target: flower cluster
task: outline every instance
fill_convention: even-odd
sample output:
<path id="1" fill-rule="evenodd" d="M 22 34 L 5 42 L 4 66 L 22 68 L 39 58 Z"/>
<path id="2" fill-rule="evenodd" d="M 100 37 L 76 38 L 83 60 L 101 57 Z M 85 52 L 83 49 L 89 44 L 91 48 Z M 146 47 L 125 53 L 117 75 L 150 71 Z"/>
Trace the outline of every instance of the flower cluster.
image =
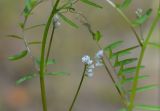
<path id="1" fill-rule="evenodd" d="M 86 55 L 82 57 L 82 61 L 86 66 L 87 64 L 86 73 L 85 71 L 86 76 L 91 77 L 93 76 L 93 70 L 95 67 L 95 66 L 99 67 L 97 66 L 102 66 L 103 65 L 102 60 L 102 59 L 104 55 L 104 54 L 103 50 L 101 50 L 97 52 L 95 56 L 95 63 L 94 65 L 93 60 L 91 60 L 90 56 Z"/>
<path id="2" fill-rule="evenodd" d="M 60 26 L 61 25 L 60 18 L 58 14 L 56 14 L 53 18 L 53 24 L 54 24 L 56 28 Z"/>
<path id="3" fill-rule="evenodd" d="M 85 74 L 87 75 L 85 76 L 92 77 L 93 75 L 93 69 L 95 68 L 93 62 L 93 60 L 91 60 L 90 56 L 86 55 L 82 57 L 82 61 L 86 66 L 87 64 L 86 68 L 87 66 L 86 70 Z"/>
<path id="4" fill-rule="evenodd" d="M 103 65 L 102 60 L 102 59 L 104 55 L 104 54 L 103 50 L 100 50 L 96 53 L 95 58 L 95 62 L 96 60 L 95 66 L 98 66 L 96 67 L 101 66 Z"/>

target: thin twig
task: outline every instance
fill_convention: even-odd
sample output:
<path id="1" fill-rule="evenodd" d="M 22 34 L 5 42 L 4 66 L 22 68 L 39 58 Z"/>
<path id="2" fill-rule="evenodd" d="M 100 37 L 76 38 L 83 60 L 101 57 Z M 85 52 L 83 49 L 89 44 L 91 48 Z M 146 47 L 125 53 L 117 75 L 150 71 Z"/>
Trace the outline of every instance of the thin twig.
<path id="1" fill-rule="evenodd" d="M 86 70 L 87 66 L 86 64 L 84 67 L 84 68 L 83 72 L 82 77 L 77 90 L 71 105 L 68 111 L 72 111 L 73 107 L 75 103 L 79 93 L 83 82 L 84 80 Z"/>
<path id="2" fill-rule="evenodd" d="M 55 25 L 53 23 L 53 26 L 51 36 L 49 42 L 49 44 L 46 57 L 46 64 L 48 61 L 49 57 L 52 45 L 54 36 L 55 29 Z"/>

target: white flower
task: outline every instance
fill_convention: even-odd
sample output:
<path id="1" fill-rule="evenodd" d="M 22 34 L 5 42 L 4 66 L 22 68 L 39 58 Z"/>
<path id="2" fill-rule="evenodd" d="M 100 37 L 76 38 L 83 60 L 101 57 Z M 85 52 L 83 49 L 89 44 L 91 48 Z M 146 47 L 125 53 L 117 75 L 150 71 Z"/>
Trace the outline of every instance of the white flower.
<path id="1" fill-rule="evenodd" d="M 92 77 L 93 75 L 93 70 L 95 67 L 93 63 L 93 60 L 91 60 L 90 56 L 86 55 L 82 57 L 82 62 L 87 65 L 86 68 L 85 75 L 88 77 Z"/>
<path id="2" fill-rule="evenodd" d="M 56 28 L 60 26 L 61 24 L 59 21 L 55 23 L 55 26 Z"/>
<path id="3" fill-rule="evenodd" d="M 58 14 L 54 14 L 56 15 L 53 17 L 53 24 L 54 24 L 56 28 L 60 26 L 61 25 L 60 18 Z"/>
<path id="4" fill-rule="evenodd" d="M 93 73 L 93 69 L 87 69 L 88 74 L 89 73 Z"/>
<path id="5" fill-rule="evenodd" d="M 136 13 L 137 17 L 141 17 L 143 12 L 144 11 L 140 8 L 138 8 L 135 13 Z"/>
<path id="6" fill-rule="evenodd" d="M 103 66 L 103 65 L 102 61 L 97 61 L 95 65 L 96 67 Z"/>
<path id="7" fill-rule="evenodd" d="M 84 64 L 88 64 L 88 65 L 92 63 L 90 62 L 93 62 L 88 55 L 86 55 L 82 57 L 82 61 Z"/>
<path id="8" fill-rule="evenodd" d="M 57 22 L 61 19 L 60 18 L 58 14 L 55 14 L 53 18 L 54 23 L 55 22 Z"/>
<path id="9" fill-rule="evenodd" d="M 96 58 L 100 58 L 98 59 L 103 58 L 104 54 L 103 50 L 99 50 L 96 54 Z"/>
<path id="10" fill-rule="evenodd" d="M 95 65 L 96 67 L 101 66 L 103 66 L 102 59 L 104 56 L 104 51 L 103 50 L 99 50 L 96 54 L 95 57 L 95 61 L 96 61 Z"/>
<path id="11" fill-rule="evenodd" d="M 90 65 L 89 64 L 88 68 L 93 69 L 95 68 L 94 64 Z"/>
<path id="12" fill-rule="evenodd" d="M 93 77 L 94 74 L 92 73 L 87 73 L 86 76 L 89 77 Z"/>

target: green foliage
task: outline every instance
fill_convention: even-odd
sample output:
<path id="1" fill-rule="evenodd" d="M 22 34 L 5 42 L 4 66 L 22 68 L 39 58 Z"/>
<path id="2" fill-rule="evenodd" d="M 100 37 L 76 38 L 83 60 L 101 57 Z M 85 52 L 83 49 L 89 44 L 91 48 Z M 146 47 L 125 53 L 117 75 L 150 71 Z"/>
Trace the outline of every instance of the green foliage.
<path id="1" fill-rule="evenodd" d="M 122 84 L 126 84 L 132 82 L 133 82 L 134 78 L 135 77 L 129 77 L 131 78 L 127 78 L 122 80 L 121 81 Z M 148 75 L 141 75 L 143 76 L 139 76 L 138 79 L 139 80 L 145 79 L 149 77 Z"/>
<path id="2" fill-rule="evenodd" d="M 136 46 L 130 47 L 126 49 L 120 50 L 116 52 L 113 50 L 120 48 L 121 44 L 122 46 L 123 41 L 117 41 L 112 43 L 108 45 L 103 49 L 109 56 L 109 61 L 107 62 L 111 63 L 112 67 L 116 74 L 118 71 L 117 77 L 118 79 L 115 83 L 113 79 L 115 86 L 119 88 L 120 93 L 126 97 L 131 93 L 131 97 L 129 101 L 126 103 L 130 102 L 131 105 L 134 105 L 134 96 L 137 95 L 133 92 L 135 91 L 136 93 L 154 89 L 160 87 L 157 85 L 148 85 L 143 87 L 137 88 L 138 81 L 136 80 L 140 80 L 148 78 L 150 76 L 144 75 L 139 75 L 140 69 L 145 67 L 141 66 L 141 65 L 143 57 L 145 51 L 145 47 L 147 47 L 148 44 L 153 46 L 156 47 L 160 48 L 160 44 L 151 42 L 147 44 L 154 30 L 155 24 L 156 26 L 156 21 L 154 21 L 148 36 L 147 37 L 147 41 L 145 41 L 145 46 L 141 46 L 141 44 Z M 46 67 L 47 69 L 47 65 L 54 64 L 57 62 L 53 59 L 45 60 L 47 46 L 48 34 L 54 15 L 56 14 L 60 15 L 61 19 L 65 21 L 66 23 L 75 28 L 79 28 L 79 26 L 71 20 L 61 13 L 63 13 L 64 12 L 60 10 L 62 9 L 66 9 L 64 10 L 69 12 L 73 11 L 76 11 L 76 9 L 72 7 L 75 3 L 80 1 L 81 2 L 94 7 L 98 8 L 102 8 L 103 7 L 98 4 L 91 1 L 93 0 L 80 0 L 78 1 L 68 0 L 67 4 L 63 5 L 65 7 L 59 8 L 59 6 L 60 0 L 56 0 L 50 15 L 48 19 L 47 24 L 42 24 L 36 25 L 30 26 L 32 27 L 25 28 L 25 24 L 31 12 L 38 4 L 42 2 L 43 1 L 35 0 L 25 0 L 25 7 L 23 12 L 24 16 L 24 23 L 20 23 L 20 26 L 23 30 L 24 31 L 32 29 L 41 26 L 45 26 L 45 29 L 42 42 L 40 41 L 35 41 L 27 42 L 28 44 L 27 45 L 33 45 L 40 44 L 42 45 L 41 50 L 41 59 L 36 59 L 35 61 L 38 66 L 40 66 L 40 72 L 38 68 L 36 72 L 39 72 L 41 81 L 42 101 L 44 109 L 44 111 L 47 111 L 46 105 L 44 77 L 49 75 L 52 76 L 59 76 L 68 75 L 68 73 L 64 72 L 47 72 Z M 124 0 L 122 4 L 115 5 L 117 6 L 117 7 L 109 0 L 107 0 L 119 13 L 126 21 L 130 26 L 137 38 L 139 37 L 135 29 L 134 31 L 134 26 L 138 26 L 141 25 L 146 22 L 151 15 L 152 11 L 152 9 L 147 10 L 145 14 L 141 16 L 137 17 L 137 19 L 132 22 L 125 16 L 121 10 L 126 8 L 131 4 L 132 0 Z M 135 105 L 134 109 L 135 108 L 143 110 L 149 110 L 158 111 L 160 110 L 160 106 L 139 105 Z M 100 32 L 100 31 L 95 32 L 91 30 L 90 26 L 91 25 L 86 23 L 89 31 L 92 34 L 93 38 L 97 43 L 101 40 L 102 36 Z M 129 54 L 130 54 L 132 50 L 141 47 L 142 50 L 139 58 L 127 58 L 128 53 Z M 28 50 L 26 50 L 8 58 L 9 60 L 13 61 L 18 60 L 24 57 L 28 54 Z M 25 81 L 30 80 L 37 76 L 37 75 L 33 73 L 25 76 L 16 81 L 17 85 L 22 83 Z M 132 83 L 134 87 L 130 91 L 123 89 L 123 85 L 127 84 L 128 83 Z M 26 41 L 25 40 L 25 39 L 19 36 L 15 35 L 8 35 L 8 37 L 11 37 L 17 39 Z M 133 63 L 137 61 L 138 59 L 138 63 L 137 66 L 132 66 L 128 67 L 127 65 L 131 65 L 131 63 Z M 118 111 L 128 111 L 128 108 L 123 108 L 125 109 L 121 109 Z M 125 56 L 126 58 L 122 60 L 119 60 L 121 56 Z M 130 78 L 127 78 L 126 74 L 130 74 Z M 158 11 L 158 17 L 160 14 L 160 7 Z M 107 64 L 106 66 L 104 61 L 104 64 L 107 70 Z M 99 48 L 101 49 L 100 45 L 98 44 Z M 86 74 L 84 70 L 83 75 Z M 112 61 L 114 61 L 114 64 L 112 64 Z M 82 80 L 81 84 L 84 81 Z M 28 48 L 27 46 L 25 47 Z"/>
<path id="3" fill-rule="evenodd" d="M 15 55 L 8 57 L 9 60 L 14 61 L 18 60 L 26 56 L 28 52 L 29 51 L 25 50 Z"/>
<path id="4" fill-rule="evenodd" d="M 101 40 L 102 36 L 100 32 L 101 31 L 97 31 L 94 36 L 94 40 L 96 40 L 98 42 Z"/>
<path id="5" fill-rule="evenodd" d="M 70 74 L 66 72 L 48 72 L 50 73 L 46 73 L 46 75 L 55 76 L 62 76 Z"/>
<path id="6" fill-rule="evenodd" d="M 7 37 L 9 37 L 17 39 L 23 40 L 23 38 L 17 35 L 7 35 Z"/>
<path id="7" fill-rule="evenodd" d="M 39 25 L 34 25 L 27 28 L 25 28 L 25 31 L 33 29 L 39 27 L 47 25 L 45 24 L 37 24 Z M 22 25 L 21 27 L 23 27 Z"/>
<path id="8" fill-rule="evenodd" d="M 111 48 L 112 50 L 119 47 L 123 42 L 122 40 L 120 41 L 116 41 L 108 45 L 104 48 L 104 51 L 109 51 Z"/>
<path id="9" fill-rule="evenodd" d="M 160 86 L 158 85 L 146 85 L 148 86 L 141 87 L 136 89 L 137 94 L 139 92 L 143 92 L 157 88 L 160 88 Z M 131 92 L 130 90 L 129 92 Z"/>
<path id="10" fill-rule="evenodd" d="M 38 75 L 34 73 L 30 74 L 28 74 L 22 77 L 16 81 L 16 85 L 19 85 L 28 80 L 30 80 L 36 77 Z"/>
<path id="11" fill-rule="evenodd" d="M 31 11 L 37 3 L 37 0 L 25 0 L 25 5 L 24 12 L 23 12 L 25 17 L 29 15 Z"/>
<path id="12" fill-rule="evenodd" d="M 45 64 L 48 65 L 56 64 L 56 60 L 54 59 L 48 59 L 48 62 Z M 40 58 L 36 58 L 35 62 L 39 67 L 40 65 L 41 61 L 40 63 Z"/>
<path id="13" fill-rule="evenodd" d="M 117 7 L 121 9 L 125 9 L 131 4 L 132 0 L 123 0 L 125 1 L 121 4 L 117 4 Z"/>
<path id="14" fill-rule="evenodd" d="M 88 5 L 98 8 L 104 8 L 98 4 L 95 3 L 89 0 L 79 0 L 82 2 Z"/>
<path id="15" fill-rule="evenodd" d="M 160 44 L 158 43 L 153 42 L 149 42 L 149 44 L 147 44 L 156 48 L 160 48 Z"/>
<path id="16" fill-rule="evenodd" d="M 138 60 L 136 59 L 138 58 L 129 58 L 131 59 L 127 59 L 119 61 L 114 64 L 115 67 L 122 65 L 122 64 L 125 65 L 132 63 Z"/>
<path id="17" fill-rule="evenodd" d="M 112 54 L 111 56 L 110 54 L 110 59 L 112 59 L 123 56 L 130 54 L 130 51 L 126 50 L 122 50 L 124 51 L 120 51 L 113 53 Z"/>
<path id="18" fill-rule="evenodd" d="M 135 108 L 138 109 L 142 110 L 155 111 L 160 111 L 160 106 L 151 105 L 147 105 L 139 104 L 140 105 L 135 105 Z"/>
<path id="19" fill-rule="evenodd" d="M 137 68 L 138 67 L 128 67 L 130 68 L 126 68 L 122 70 L 123 75 L 124 74 L 128 74 L 135 73 L 135 72 Z M 140 66 L 140 68 L 144 68 L 144 66 Z"/>
<path id="20" fill-rule="evenodd" d="M 79 26 L 71 20 L 67 18 L 67 17 L 62 14 L 59 14 L 62 19 L 63 20 L 71 26 L 75 28 L 79 28 Z"/>
<path id="21" fill-rule="evenodd" d="M 147 21 L 150 16 L 151 16 L 152 10 L 153 9 L 148 9 L 145 14 L 140 17 L 137 17 L 137 19 L 133 21 L 133 26 L 138 26 L 142 24 Z"/>
<path id="22" fill-rule="evenodd" d="M 43 43 L 40 41 L 31 41 L 33 42 L 28 42 L 28 45 L 35 45 Z"/>

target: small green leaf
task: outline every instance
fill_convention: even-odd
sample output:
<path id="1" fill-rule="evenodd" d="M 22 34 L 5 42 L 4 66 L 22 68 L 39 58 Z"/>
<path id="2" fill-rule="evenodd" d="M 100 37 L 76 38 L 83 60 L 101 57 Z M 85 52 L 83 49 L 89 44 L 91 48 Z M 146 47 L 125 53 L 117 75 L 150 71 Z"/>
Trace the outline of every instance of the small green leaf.
<path id="1" fill-rule="evenodd" d="M 91 0 L 79 0 L 82 2 L 88 5 L 98 8 L 103 8 L 103 7 L 95 3 L 90 1 Z"/>
<path id="2" fill-rule="evenodd" d="M 24 82 L 28 80 L 30 80 L 36 77 L 36 74 L 29 74 L 27 75 L 22 77 L 16 81 L 16 85 L 22 84 Z"/>
<path id="3" fill-rule="evenodd" d="M 150 16 L 152 12 L 152 9 L 148 9 L 146 13 L 140 17 L 139 17 L 135 20 L 133 22 L 133 26 L 138 26 L 142 24 L 147 21 Z"/>
<path id="4" fill-rule="evenodd" d="M 27 28 L 25 28 L 25 31 L 35 28 L 47 25 L 45 24 L 37 24 L 39 25 L 34 25 Z"/>
<path id="5" fill-rule="evenodd" d="M 131 59 L 127 59 L 116 62 L 114 66 L 116 67 L 122 65 L 120 64 L 126 65 L 134 62 L 137 61 L 137 58 L 129 58 Z"/>
<path id="6" fill-rule="evenodd" d="M 113 49 L 118 47 L 124 42 L 122 41 L 117 41 L 115 42 L 114 42 L 108 45 L 104 48 L 104 51 L 110 51 L 108 50 Z"/>
<path id="7" fill-rule="evenodd" d="M 55 59 L 49 59 L 47 63 L 47 65 L 51 65 L 56 63 Z"/>
<path id="8" fill-rule="evenodd" d="M 31 11 L 34 7 L 35 5 L 36 7 L 37 1 L 38 0 L 25 0 L 25 7 L 23 12 L 25 17 L 29 15 Z"/>
<path id="9" fill-rule="evenodd" d="M 40 41 L 31 41 L 33 42 L 28 42 L 28 45 L 35 45 L 43 43 Z"/>
<path id="10" fill-rule="evenodd" d="M 141 104 L 139 105 L 135 105 L 135 108 L 138 109 L 144 110 L 155 111 L 160 111 L 160 106 L 150 105 L 145 105 Z"/>
<path id="11" fill-rule="evenodd" d="M 63 20 L 70 25 L 75 28 L 79 28 L 79 26 L 72 21 L 62 14 L 59 14 L 62 19 Z"/>
<path id="12" fill-rule="evenodd" d="M 47 65 L 51 65 L 56 63 L 55 59 L 48 59 Z M 38 58 L 36 58 L 35 62 L 39 67 L 40 65 L 40 59 Z"/>
<path id="13" fill-rule="evenodd" d="M 115 53 L 113 53 L 110 57 L 110 59 L 117 58 L 117 55 L 119 57 L 130 54 L 131 53 L 127 50 L 123 51 L 119 51 Z"/>
<path id="14" fill-rule="evenodd" d="M 96 38 L 94 38 L 98 43 L 102 37 L 101 33 L 99 32 L 101 31 L 98 31 L 96 32 L 94 37 Z"/>
<path id="15" fill-rule="evenodd" d="M 141 87 L 136 89 L 137 94 L 139 92 L 143 92 L 157 88 L 160 88 L 160 86 L 158 85 L 146 85 L 148 86 Z M 131 93 L 131 89 L 129 92 Z"/>
<path id="16" fill-rule="evenodd" d="M 135 77 L 132 77 L 128 78 L 124 80 L 121 81 L 122 84 L 127 84 L 125 83 L 133 82 L 134 78 Z M 150 76 L 146 75 L 143 75 L 138 77 L 139 80 L 148 78 Z"/>
<path id="17" fill-rule="evenodd" d="M 23 29 L 24 29 L 24 23 L 19 23 L 20 28 Z"/>
<path id="18" fill-rule="evenodd" d="M 15 38 L 18 39 L 23 40 L 23 38 L 17 35 L 7 35 L 7 37 Z"/>
<path id="19" fill-rule="evenodd" d="M 121 9 L 125 9 L 131 4 L 132 0 L 123 0 L 125 1 L 121 4 L 117 4 L 117 7 Z"/>
<path id="20" fill-rule="evenodd" d="M 156 48 L 160 48 L 160 44 L 159 43 L 149 42 L 149 45 L 152 46 Z"/>
<path id="21" fill-rule="evenodd" d="M 25 50 L 13 56 L 8 57 L 9 60 L 14 61 L 18 60 L 26 56 L 28 52 L 29 51 Z"/>
<path id="22" fill-rule="evenodd" d="M 128 67 L 130 68 L 126 68 L 122 70 L 123 75 L 124 74 L 128 74 L 133 73 L 136 71 L 137 67 Z M 140 68 L 144 68 L 144 66 L 140 66 Z"/>
<path id="23" fill-rule="evenodd" d="M 64 72 L 50 72 L 45 75 L 57 76 L 61 76 L 68 75 L 68 73 Z"/>

